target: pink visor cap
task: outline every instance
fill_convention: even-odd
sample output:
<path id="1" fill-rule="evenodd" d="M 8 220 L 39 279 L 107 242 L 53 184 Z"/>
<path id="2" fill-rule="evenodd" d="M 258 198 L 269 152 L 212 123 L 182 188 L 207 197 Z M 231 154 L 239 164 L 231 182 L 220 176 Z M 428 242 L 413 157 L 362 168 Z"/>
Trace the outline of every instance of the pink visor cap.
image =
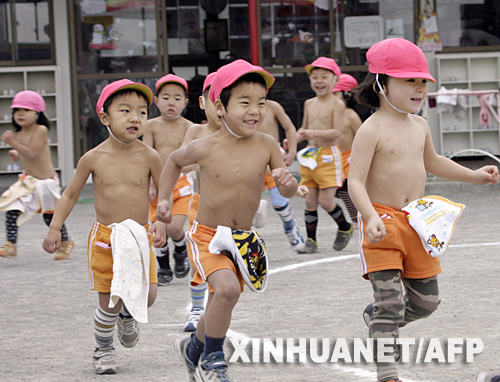
<path id="1" fill-rule="evenodd" d="M 184 88 L 186 93 L 188 92 L 188 85 L 187 81 L 183 78 L 180 77 L 173 74 L 168 74 L 158 79 L 155 85 L 155 92 L 158 94 L 159 89 L 165 84 L 168 83 L 175 83 L 183 87 Z"/>
<path id="2" fill-rule="evenodd" d="M 37 93 L 33 91 L 28 90 L 22 91 L 16 94 L 14 97 L 10 108 L 12 109 L 19 108 L 31 110 L 38 112 L 44 112 L 46 105 L 44 99 Z"/>
<path id="3" fill-rule="evenodd" d="M 356 79 L 352 76 L 348 74 L 342 73 L 339 77 L 336 83 L 333 88 L 332 92 L 345 91 L 351 91 L 358 86 L 358 83 Z"/>
<path id="4" fill-rule="evenodd" d="M 216 75 L 216 72 L 211 72 L 213 73 L 208 74 L 204 81 L 202 91 L 203 94 L 209 86 L 210 87 Z"/>
<path id="5" fill-rule="evenodd" d="M 315 68 L 321 68 L 329 70 L 333 72 L 336 76 L 340 76 L 341 75 L 341 71 L 335 60 L 330 58 L 324 57 L 318 57 L 313 63 L 309 64 L 304 67 L 308 75 L 310 75 L 312 70 Z"/>
<path id="6" fill-rule="evenodd" d="M 383 40 L 373 45 L 367 52 L 366 56 L 369 66 L 368 71 L 374 74 L 384 74 L 391 77 L 404 79 L 409 78 L 417 78 L 426 79 L 436 84 L 436 80 L 429 73 L 427 61 L 423 52 L 417 45 L 405 39 L 399 38 L 392 38 Z"/>
<path id="7" fill-rule="evenodd" d="M 147 100 L 149 106 L 151 106 L 153 99 L 153 94 L 150 88 L 144 84 L 138 83 L 133 82 L 127 79 L 123 79 L 111 83 L 104 87 L 101 93 L 97 102 L 96 109 L 98 116 L 101 110 L 102 112 L 105 101 L 113 94 L 118 91 L 126 89 L 134 89 L 139 91 L 143 93 Z"/>
<path id="8" fill-rule="evenodd" d="M 242 59 L 237 60 L 232 62 L 219 68 L 209 90 L 209 97 L 213 103 L 214 101 L 220 97 L 222 90 L 228 87 L 245 74 L 252 73 L 256 73 L 262 76 L 266 83 L 266 91 L 273 85 L 275 78 L 269 73 L 259 66 L 255 66 Z"/>

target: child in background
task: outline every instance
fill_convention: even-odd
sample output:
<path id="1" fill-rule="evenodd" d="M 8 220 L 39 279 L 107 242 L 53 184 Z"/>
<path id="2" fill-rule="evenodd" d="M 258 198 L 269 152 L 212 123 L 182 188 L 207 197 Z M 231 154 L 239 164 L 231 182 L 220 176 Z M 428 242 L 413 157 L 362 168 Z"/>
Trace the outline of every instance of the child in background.
<path id="1" fill-rule="evenodd" d="M 332 218 L 338 226 L 337 236 L 333 244 L 333 250 L 340 251 L 346 247 L 353 233 L 353 225 L 346 220 L 341 207 L 334 202 L 334 197 L 337 189 L 342 186 L 343 178 L 342 155 L 336 144 L 344 129 L 344 120 L 345 106 L 343 102 L 333 95 L 332 91 L 337 78 L 342 73 L 335 60 L 321 56 L 311 64 L 304 66 L 309 76 L 311 87 L 317 96 L 305 101 L 303 123 L 297 134 L 297 143 L 307 140 L 309 145 L 296 155 L 301 164 L 300 171 L 301 179 L 300 184 L 309 187 L 309 194 L 306 200 L 305 219 L 308 238 L 304 250 L 300 253 L 312 253 L 317 252 L 318 244 L 316 238 L 318 219 L 317 208 L 319 204 Z"/>
<path id="2" fill-rule="evenodd" d="M 94 315 L 95 350 L 93 358 L 95 373 L 100 374 L 114 374 L 117 370 L 113 340 L 114 328 L 117 323 L 119 341 L 126 347 L 133 347 L 139 341 L 139 328 L 136 320 L 132 314 L 139 313 L 147 319 L 147 308 L 155 301 L 157 292 L 156 261 L 152 246 L 161 247 L 165 241 L 165 224 L 157 222 L 148 228 L 148 199 L 150 178 L 158 186 L 162 164 L 159 154 L 139 140 L 146 126 L 148 107 L 152 102 L 153 94 L 147 86 L 124 79 L 108 84 L 103 90 L 98 100 L 96 110 L 103 125 L 107 127 L 110 137 L 80 158 L 75 175 L 59 201 L 48 233 L 42 247 L 48 252 L 57 251 L 61 244 L 61 227 L 71 212 L 88 178 L 92 174 L 96 214 L 96 220 L 89 235 L 88 246 L 89 276 L 92 289 L 98 291 L 99 302 Z M 122 278 L 136 278 L 137 269 L 124 266 L 130 264 L 132 259 L 127 254 L 143 263 L 141 271 L 145 282 L 139 291 L 131 289 L 133 282 L 124 285 L 130 295 L 140 296 L 137 301 L 123 293 L 123 300 L 113 298 L 114 307 L 110 307 L 111 292 L 115 291 L 115 278 L 120 276 L 118 286 L 122 286 Z M 118 257 L 122 266 L 117 275 L 115 264 Z"/>
<path id="3" fill-rule="evenodd" d="M 23 171 L 19 176 L 18 181 L 5 192 L 0 199 L 0 210 L 6 210 L 6 226 L 7 242 L 0 247 L 0 257 L 15 258 L 17 251 L 18 227 L 28 220 L 36 213 L 42 213 L 45 224 L 50 225 L 56 204 L 60 197 L 60 182 L 53 166 L 48 139 L 49 120 L 45 115 L 45 101 L 38 93 L 28 90 L 17 93 L 14 98 L 11 106 L 13 110 L 12 119 L 16 132 L 8 130 L 3 133 L 2 140 L 13 148 L 8 153 L 14 161 L 21 160 Z M 74 243 L 67 231 L 66 226 L 62 224 L 61 233 L 62 242 L 55 256 L 55 260 L 63 260 L 68 258 L 74 247 Z"/>
<path id="4" fill-rule="evenodd" d="M 181 147 L 186 133 L 192 122 L 180 116 L 188 103 L 187 93 L 188 85 L 186 80 L 173 74 L 169 74 L 160 78 L 155 85 L 156 92 L 155 103 L 159 110 L 161 115 L 148 121 L 144 135 L 143 142 L 157 150 L 162 159 L 162 163 L 165 163 L 170 154 Z M 187 218 L 190 201 L 194 192 L 192 177 L 188 174 L 180 174 L 174 193 L 173 219 L 171 223 L 167 225 L 167 242 L 169 236 L 174 244 L 174 251 L 173 255 L 175 262 L 174 272 L 170 269 L 168 241 L 163 248 L 156 250 L 159 267 L 158 272 L 158 285 L 168 285 L 173 279 L 173 273 L 178 278 L 184 278 L 189 272 L 190 268 L 187 254 L 184 227 Z M 155 223 L 156 217 L 157 196 L 153 181 L 151 182 L 150 191 L 149 220 Z"/>
<path id="5" fill-rule="evenodd" d="M 346 107 L 344 118 L 344 129 L 338 141 L 338 146 L 342 153 L 343 158 L 344 178 L 344 182 L 341 188 L 337 189 L 336 195 L 344 202 L 350 216 L 354 229 L 358 229 L 357 216 L 357 210 L 350 197 L 348 191 L 348 178 L 351 150 L 354 137 L 356 133 L 362 124 L 361 118 L 353 108 L 356 103 L 353 95 L 352 90 L 358 86 L 357 80 L 351 75 L 343 73 L 340 76 L 333 89 L 333 94 L 345 103 Z"/>
<path id="6" fill-rule="evenodd" d="M 253 219 L 259 205 L 266 167 L 270 166 L 272 174 L 281 194 L 286 197 L 292 197 L 297 191 L 298 183 L 284 165 L 278 145 L 273 137 L 257 132 L 265 116 L 266 90 L 273 84 L 274 78 L 264 70 L 243 60 L 237 60 L 218 69 L 209 91 L 209 95 L 224 126 L 218 133 L 194 141 L 173 153 L 167 160 L 162 173 L 157 213 L 158 219 L 167 222 L 172 218 L 169 201 L 175 182 L 183 167 L 195 164 L 199 165 L 201 174 L 200 203 L 196 218 L 188 232 L 190 261 L 196 266 L 196 274 L 191 283 L 196 284 L 209 283 L 209 296 L 206 312 L 199 322 L 196 331 L 192 336 L 176 342 L 176 347 L 187 369 L 189 380 L 206 381 L 231 381 L 227 375 L 227 364 L 224 358 L 223 343 L 230 324 L 232 312 L 243 290 L 244 282 L 240 272 L 231 259 L 222 253 L 216 254 L 209 251 L 209 244 L 216 234 L 229 231 L 228 245 L 235 247 L 234 230 L 239 230 L 247 239 L 256 238 L 255 233 L 250 231 Z M 258 247 L 263 250 L 261 242 Z"/>
<path id="7" fill-rule="evenodd" d="M 499 174 L 496 166 L 486 166 L 474 171 L 436 153 L 432 141 L 430 128 L 425 119 L 414 114 L 418 113 L 427 95 L 427 81 L 436 82 L 429 72 L 425 56 L 419 47 L 405 39 L 395 38 L 381 41 L 370 48 L 366 55 L 369 66 L 369 73 L 357 89 L 357 101 L 379 109 L 365 121 L 355 136 L 352 151 L 349 178 L 350 195 L 359 211 L 360 248 L 363 277 L 370 280 L 373 289 L 374 303 L 365 308 L 364 317 L 369 327 L 369 336 L 375 339 L 375 345 L 378 338 L 398 338 L 400 328 L 416 320 L 430 316 L 440 304 L 437 276 L 441 271 L 439 257 L 433 257 L 427 253 L 418 234 L 410 225 L 407 214 L 403 209 L 413 201 L 417 201 L 424 196 L 427 172 L 443 178 L 477 184 L 498 183 Z M 385 355 L 394 360 L 388 362 L 376 361 L 378 381 L 400 381 L 396 364 L 399 351 L 393 347 L 391 351 L 385 351 Z"/>

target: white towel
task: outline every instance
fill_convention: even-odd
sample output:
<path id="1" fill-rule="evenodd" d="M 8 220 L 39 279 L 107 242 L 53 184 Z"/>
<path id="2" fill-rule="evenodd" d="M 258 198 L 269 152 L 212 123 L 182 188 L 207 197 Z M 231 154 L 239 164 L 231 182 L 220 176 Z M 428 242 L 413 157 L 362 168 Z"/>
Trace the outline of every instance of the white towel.
<path id="1" fill-rule="evenodd" d="M 306 147 L 298 152 L 297 155 L 297 159 L 299 163 L 300 164 L 313 170 L 317 167 L 318 163 L 317 162 L 318 157 L 321 151 L 320 149 L 313 147 Z"/>
<path id="2" fill-rule="evenodd" d="M 113 308 L 120 299 L 121 299 L 134 319 L 141 323 L 148 323 L 148 317 L 149 272 L 150 262 L 150 250 L 148 233 L 144 227 L 131 219 L 127 219 L 119 224 L 115 223 L 109 226 L 112 228 L 110 239 L 113 259 L 113 277 L 111 285 L 111 293 L 109 307 Z"/>
<path id="3" fill-rule="evenodd" d="M 427 253 L 434 257 L 440 257 L 445 253 L 451 240 L 454 228 L 456 223 L 460 217 L 465 205 L 453 202 L 445 198 L 438 196 L 432 195 L 421 198 L 410 203 L 402 209 L 408 214 L 407 217 L 411 226 L 419 235 L 423 246 Z"/>

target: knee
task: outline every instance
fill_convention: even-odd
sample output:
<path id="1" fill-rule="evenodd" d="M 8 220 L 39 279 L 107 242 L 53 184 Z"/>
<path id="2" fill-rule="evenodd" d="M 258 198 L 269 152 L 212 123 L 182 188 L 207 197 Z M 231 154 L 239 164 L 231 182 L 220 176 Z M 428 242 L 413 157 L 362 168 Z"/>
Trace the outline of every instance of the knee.
<path id="1" fill-rule="evenodd" d="M 229 306 L 235 306 L 240 296 L 241 292 L 240 286 L 238 282 L 234 282 L 228 279 L 229 282 L 221 283 L 215 291 L 214 296 L 223 301 Z"/>
<path id="2" fill-rule="evenodd" d="M 157 295 L 157 284 L 150 284 L 149 292 L 148 297 L 148 307 L 151 307 L 154 303 L 156 299 Z"/>
<path id="3" fill-rule="evenodd" d="M 396 324 L 399 324 L 403 322 L 405 317 L 405 304 L 403 298 L 394 298 L 381 301 L 374 304 L 374 310 L 373 315 L 372 322 Z"/>
<path id="4" fill-rule="evenodd" d="M 182 237 L 184 233 L 183 228 L 173 224 L 167 226 L 167 235 L 174 240 L 180 240 Z"/>

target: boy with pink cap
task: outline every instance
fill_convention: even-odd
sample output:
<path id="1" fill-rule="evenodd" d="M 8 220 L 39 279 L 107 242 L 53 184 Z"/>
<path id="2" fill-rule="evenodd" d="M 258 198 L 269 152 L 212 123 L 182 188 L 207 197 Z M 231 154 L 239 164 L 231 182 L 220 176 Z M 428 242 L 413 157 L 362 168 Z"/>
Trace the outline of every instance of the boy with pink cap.
<path id="1" fill-rule="evenodd" d="M 165 163 L 169 155 L 181 146 L 187 131 L 193 123 L 181 115 L 188 103 L 188 84 L 186 80 L 174 74 L 168 74 L 158 79 L 155 85 L 155 94 L 154 100 L 161 116 L 148 120 L 143 139 L 145 143 L 157 150 L 162 159 L 162 163 Z M 192 177 L 186 172 L 180 176 L 176 185 L 174 193 L 173 219 L 171 223 L 167 225 L 167 237 L 171 238 L 175 246 L 173 255 L 175 262 L 174 272 L 171 270 L 169 259 L 170 254 L 168 243 L 163 248 L 156 250 L 159 267 L 158 272 L 158 285 L 166 285 L 173 281 L 173 274 L 178 278 L 184 278 L 189 272 L 190 268 L 187 256 L 184 226 L 187 218 L 190 201 L 194 192 Z M 156 222 L 157 195 L 154 185 L 151 181 L 150 192 L 149 221 Z"/>
<path id="2" fill-rule="evenodd" d="M 49 226 L 53 216 L 53 211 L 60 197 L 60 185 L 58 176 L 53 167 L 48 139 L 49 120 L 45 115 L 45 101 L 39 94 L 33 91 L 27 90 L 16 94 L 12 102 L 12 122 L 17 132 L 8 130 L 3 133 L 2 140 L 13 148 L 8 152 L 13 161 L 21 161 L 23 169 L 16 182 L 0 197 L 0 210 L 6 210 L 6 226 L 7 242 L 0 247 L 0 257 L 14 258 L 18 252 L 16 246 L 19 226 L 28 220 L 36 213 L 42 213 L 44 222 Z M 61 231 L 62 242 L 54 260 L 63 260 L 68 258 L 74 247 L 74 243 L 67 231 L 66 226 L 62 224 Z"/>
<path id="3" fill-rule="evenodd" d="M 304 250 L 298 253 L 312 253 L 317 252 L 318 246 L 316 239 L 316 234 L 318 222 L 318 214 L 317 209 L 319 204 L 335 221 L 338 226 L 337 235 L 332 248 L 338 252 L 346 247 L 353 233 L 353 225 L 347 221 L 341 207 L 335 203 L 334 198 L 336 191 L 343 183 L 343 177 L 342 154 L 337 145 L 337 141 L 343 132 L 345 107 L 344 103 L 335 97 L 332 92 L 337 79 L 341 74 L 341 70 L 332 58 L 320 57 L 311 64 L 304 66 L 309 78 L 311 87 L 317 95 L 304 103 L 304 113 L 302 126 L 297 132 L 297 143 L 307 140 L 309 145 L 297 154 L 298 161 L 301 165 L 300 170 L 301 179 L 300 184 L 309 187 L 309 194 L 306 200 L 305 216 L 307 239 Z"/>
<path id="4" fill-rule="evenodd" d="M 218 69 L 209 91 L 209 96 L 223 125 L 217 133 L 195 140 L 173 153 L 168 159 L 162 172 L 157 213 L 158 219 L 167 222 L 171 220 L 170 198 L 177 178 L 183 167 L 196 164 L 200 167 L 201 181 L 199 209 L 188 234 L 190 260 L 197 270 L 192 282 L 196 284 L 209 283 L 209 297 L 205 314 L 200 320 L 193 336 L 176 341 L 176 347 L 187 369 L 189 380 L 206 381 L 231 381 L 227 375 L 227 364 L 224 358 L 223 347 L 225 336 L 230 324 L 232 311 L 237 302 L 245 284 L 242 276 L 243 268 L 237 269 L 234 261 L 224 254 L 236 246 L 236 235 L 241 238 L 241 248 L 257 245 L 259 253 L 265 254 L 265 248 L 259 234 L 251 230 L 253 218 L 258 208 L 265 171 L 269 165 L 280 192 L 284 197 L 292 197 L 298 189 L 297 181 L 284 165 L 279 148 L 273 137 L 257 132 L 266 114 L 266 92 L 275 80 L 268 72 L 243 60 L 237 60 Z M 212 243 L 216 237 L 225 239 L 228 249 L 216 249 Z"/>
<path id="5" fill-rule="evenodd" d="M 430 256 L 424 248 L 418 234 L 410 225 L 407 213 L 402 210 L 424 196 L 427 172 L 452 180 L 468 182 L 478 185 L 498 182 L 499 174 L 496 166 L 486 166 L 474 171 L 460 165 L 436 153 L 432 141 L 430 129 L 425 119 L 417 115 L 427 95 L 427 81 L 436 82 L 429 73 L 426 59 L 420 48 L 408 40 L 395 38 L 381 41 L 370 48 L 366 55 L 369 66 L 366 78 L 358 88 L 357 99 L 361 102 L 379 109 L 365 121 L 354 138 L 349 177 L 350 194 L 360 214 L 360 248 L 363 277 L 370 280 L 374 293 L 374 303 L 368 305 L 363 314 L 365 321 L 369 327 L 369 336 L 375 339 L 375 346 L 378 338 L 398 338 L 400 328 L 416 320 L 427 317 L 435 311 L 440 303 L 437 276 L 441 271 L 439 258 Z M 400 350 L 394 346 L 391 352 L 385 352 L 389 361 L 376 361 L 378 381 L 400 381 L 395 361 L 400 357 Z"/>
<path id="6" fill-rule="evenodd" d="M 146 85 L 123 79 L 105 86 L 98 100 L 96 110 L 102 124 L 108 129 L 110 137 L 99 145 L 83 155 L 78 162 L 75 175 L 57 205 L 49 230 L 42 247 L 48 252 L 57 251 L 61 243 L 60 229 L 71 212 L 88 178 L 92 174 L 95 201 L 96 219 L 89 234 L 88 247 L 89 274 L 91 289 L 98 291 L 98 304 L 94 316 L 95 349 L 93 359 L 96 374 L 115 374 L 117 369 L 113 339 L 115 323 L 118 330 L 118 338 L 124 347 L 133 347 L 139 341 L 139 329 L 136 317 L 147 323 L 147 308 L 155 302 L 157 291 L 156 263 L 153 248 L 164 246 L 166 225 L 158 222 L 148 227 L 148 199 L 150 178 L 158 188 L 162 164 L 159 154 L 138 139 L 143 134 L 147 120 L 148 106 L 152 104 L 153 94 Z M 140 279 L 143 274 L 141 289 L 125 290 L 120 295 L 115 293 L 117 287 L 130 287 L 132 280 Z M 123 267 L 115 269 L 117 255 Z M 138 270 L 137 263 L 143 264 Z M 129 296 L 141 296 L 135 299 Z M 141 304 L 137 310 L 138 300 Z"/>

